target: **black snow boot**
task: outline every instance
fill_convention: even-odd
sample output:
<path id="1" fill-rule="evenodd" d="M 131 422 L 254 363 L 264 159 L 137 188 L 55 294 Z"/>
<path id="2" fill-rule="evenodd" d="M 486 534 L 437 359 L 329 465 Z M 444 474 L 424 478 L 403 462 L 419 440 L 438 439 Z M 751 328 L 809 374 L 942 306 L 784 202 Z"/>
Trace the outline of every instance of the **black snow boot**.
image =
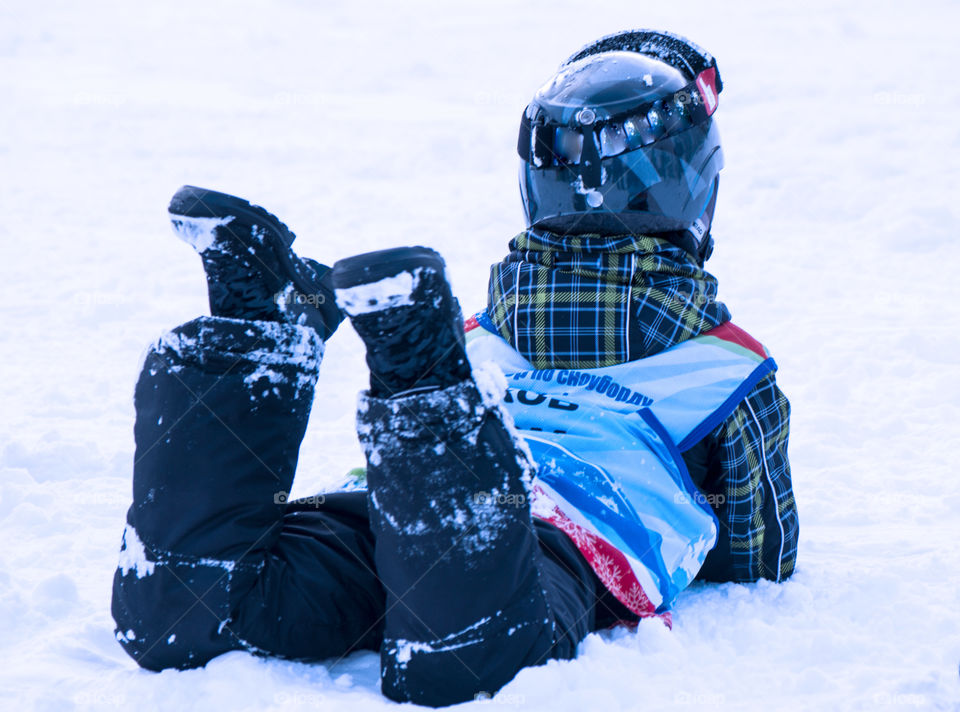
<path id="1" fill-rule="evenodd" d="M 443 259 L 436 251 L 423 247 L 401 247 L 363 254 L 337 261 L 332 269 L 332 282 L 340 308 L 351 317 L 351 322 L 367 347 L 366 359 L 371 375 L 371 396 L 385 398 L 444 388 L 461 382 L 472 375 L 465 351 L 462 312 L 445 277 Z"/>
<path id="2" fill-rule="evenodd" d="M 335 302 L 329 282 L 330 268 L 312 260 L 302 259 L 290 249 L 296 235 L 271 213 L 238 197 L 193 186 L 183 186 L 174 195 L 168 208 L 174 231 L 201 255 L 207 279 L 211 315 L 239 319 L 276 321 L 311 326 L 324 341 L 335 331 L 343 317 Z"/>
<path id="3" fill-rule="evenodd" d="M 421 247 L 403 247 L 351 257 L 334 264 L 332 280 L 338 303 L 366 344 L 372 389 L 360 397 L 357 432 L 367 460 L 368 501 L 377 575 L 387 593 L 381 660 L 381 690 L 389 699 L 437 707 L 458 703 L 501 688 L 524 666 L 546 660 L 551 654 L 554 626 L 540 580 L 537 542 L 529 506 L 531 467 L 502 420 L 496 388 L 480 390 L 475 383 L 465 354 L 462 315 L 444 275 L 444 261 L 435 251 Z"/>

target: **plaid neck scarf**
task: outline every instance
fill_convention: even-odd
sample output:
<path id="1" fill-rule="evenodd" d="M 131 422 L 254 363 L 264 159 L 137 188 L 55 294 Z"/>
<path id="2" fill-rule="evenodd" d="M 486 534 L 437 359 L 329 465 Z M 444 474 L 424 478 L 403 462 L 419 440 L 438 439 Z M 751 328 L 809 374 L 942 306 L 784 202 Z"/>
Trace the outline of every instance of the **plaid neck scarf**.
<path id="1" fill-rule="evenodd" d="M 601 236 L 597 235 L 562 236 L 530 229 L 512 239 L 508 256 L 490 270 L 488 313 L 500 334 L 537 368 L 597 368 L 644 358 L 709 330 L 731 319 L 725 304 L 716 301 L 717 280 L 701 268 L 687 252 L 662 238 L 638 235 Z"/>

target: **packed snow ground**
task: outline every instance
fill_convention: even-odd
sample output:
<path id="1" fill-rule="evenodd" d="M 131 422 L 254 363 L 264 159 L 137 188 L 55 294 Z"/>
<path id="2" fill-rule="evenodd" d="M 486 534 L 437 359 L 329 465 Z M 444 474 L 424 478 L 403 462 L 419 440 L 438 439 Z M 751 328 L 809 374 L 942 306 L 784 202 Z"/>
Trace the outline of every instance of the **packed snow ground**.
<path id="1" fill-rule="evenodd" d="M 299 250 L 327 262 L 359 251 L 419 242 L 442 251 L 464 304 L 483 305 L 488 269 L 521 225 L 516 175 L 516 128 L 524 104 L 564 57 L 600 35 L 630 27 L 666 28 L 687 35 L 716 54 L 725 84 L 718 114 L 726 155 L 715 228 L 718 247 L 710 266 L 737 321 L 772 348 L 794 410 L 791 452 L 802 536 L 797 573 L 787 584 L 695 586 L 679 599 L 672 633 L 656 622 L 588 637 L 577 660 L 525 670 L 489 704 L 524 710 L 791 709 L 957 709 L 960 704 L 960 480 L 957 476 L 960 318 L 957 307 L 960 152 L 957 30 L 960 6 L 950 2 L 671 3 L 530 1 L 364 3 L 295 1 L 123 3 L 40 0 L 0 6 L 0 312 L 2 316 L 0 397 L 0 705 L 5 709 L 386 709 L 373 653 L 319 665 L 266 661 L 236 652 L 191 672 L 141 672 L 114 641 L 109 611 L 110 587 L 129 495 L 133 446 L 131 394 L 141 352 L 159 333 L 206 310 L 201 263 L 166 224 L 165 204 L 179 184 L 192 183 L 244 195 L 274 211 L 298 233 Z M 322 490 L 362 460 L 353 429 L 355 394 L 365 382 L 361 343 L 346 325 L 329 344 L 294 496 Z"/>

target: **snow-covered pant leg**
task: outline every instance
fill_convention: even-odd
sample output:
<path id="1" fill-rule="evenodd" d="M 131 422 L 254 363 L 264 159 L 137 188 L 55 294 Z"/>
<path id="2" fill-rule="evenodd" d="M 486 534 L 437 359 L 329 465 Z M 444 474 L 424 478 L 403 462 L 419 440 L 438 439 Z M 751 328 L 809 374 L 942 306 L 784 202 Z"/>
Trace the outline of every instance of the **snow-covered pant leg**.
<path id="1" fill-rule="evenodd" d="M 592 629 L 596 587 L 588 565 L 575 553 L 565 562 L 562 543 L 553 556 L 548 545 L 542 553 L 530 512 L 528 464 L 501 419 L 499 408 L 483 400 L 472 379 L 442 390 L 392 399 L 361 396 L 357 427 L 367 456 L 371 528 L 376 538 L 376 567 L 387 594 L 386 621 L 381 656 L 382 692 L 391 699 L 439 707 L 472 699 L 479 693 L 493 693 L 510 681 L 521 668 L 572 656 L 580 640 Z"/>
<path id="2" fill-rule="evenodd" d="M 345 652 L 345 645 L 357 643 L 379 613 L 360 616 L 349 632 L 333 607 L 353 591 L 342 593 L 342 581 L 354 582 L 357 575 L 370 590 L 369 596 L 357 595 L 357 607 L 377 608 L 378 586 L 371 572 L 372 538 L 342 532 L 357 518 L 347 513 L 324 517 L 323 511 L 305 512 L 286 503 L 311 405 L 323 344 L 311 328 L 268 322 L 205 317 L 183 325 L 162 337 L 148 352 L 136 390 L 135 457 L 133 491 L 114 588 L 112 610 L 120 643 L 140 665 L 152 669 L 201 665 L 214 656 L 233 649 L 259 650 L 294 657 L 324 657 Z M 333 580 L 327 575 L 331 569 L 343 569 L 344 576 Z"/>

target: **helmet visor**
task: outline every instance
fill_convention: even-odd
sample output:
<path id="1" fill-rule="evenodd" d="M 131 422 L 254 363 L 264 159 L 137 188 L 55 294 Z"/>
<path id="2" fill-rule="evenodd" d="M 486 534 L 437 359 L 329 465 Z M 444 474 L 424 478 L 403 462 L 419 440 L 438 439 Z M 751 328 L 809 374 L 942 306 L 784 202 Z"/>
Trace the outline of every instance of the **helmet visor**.
<path id="1" fill-rule="evenodd" d="M 593 141 L 599 148 L 600 156 L 605 158 L 619 155 L 637 148 L 650 145 L 668 136 L 672 136 L 708 120 L 711 112 L 702 98 L 696 83 L 692 82 L 680 90 L 662 99 L 644 106 L 626 116 L 600 121 L 584 126 L 557 125 L 540 117 L 531 118 L 529 110 L 523 115 L 518 151 L 521 157 L 538 167 L 578 165 L 581 161 L 585 141 Z"/>

